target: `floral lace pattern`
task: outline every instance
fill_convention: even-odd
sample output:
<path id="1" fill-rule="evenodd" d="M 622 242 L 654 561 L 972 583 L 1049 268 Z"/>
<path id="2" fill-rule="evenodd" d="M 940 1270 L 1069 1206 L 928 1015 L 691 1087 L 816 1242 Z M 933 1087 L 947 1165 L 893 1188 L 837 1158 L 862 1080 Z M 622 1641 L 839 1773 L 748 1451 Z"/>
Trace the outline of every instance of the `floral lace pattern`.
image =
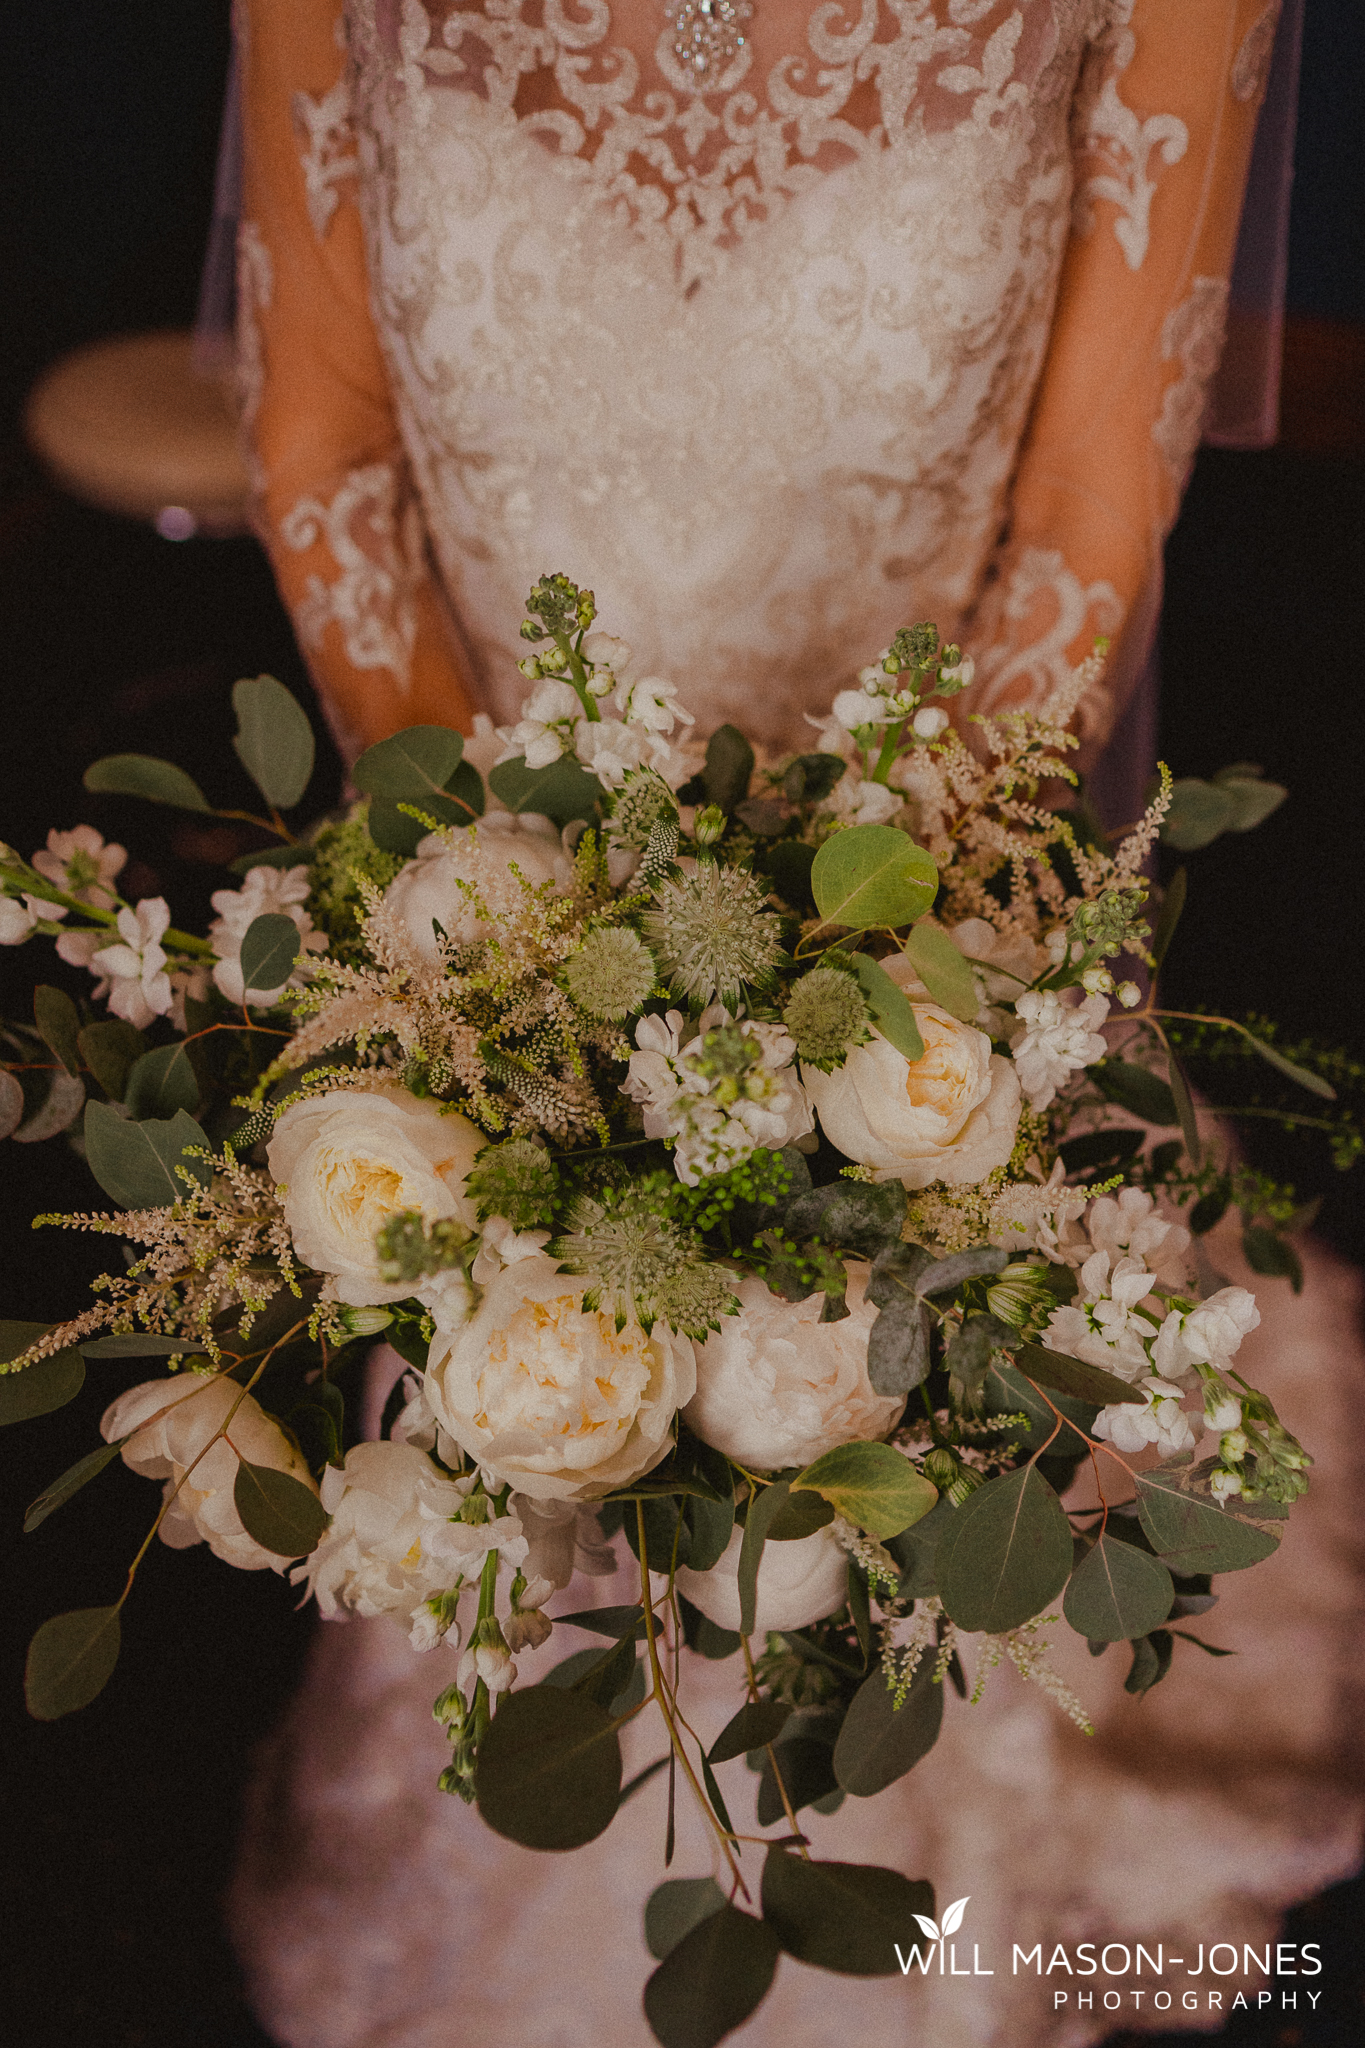
<path id="1" fill-rule="evenodd" d="M 1175 490 L 1182 491 L 1200 441 L 1209 385 L 1221 357 L 1227 318 L 1229 287 L 1227 279 L 1195 277 L 1189 296 L 1169 314 L 1162 331 L 1162 360 L 1178 364 L 1178 377 L 1167 389 L 1160 414 L 1152 428 L 1152 438 L 1165 458 Z"/>
<path id="2" fill-rule="evenodd" d="M 811 8 L 803 51 L 770 58 L 754 33 L 713 88 L 698 92 L 675 60 L 665 19 L 649 61 L 619 40 L 605 0 L 351 0 L 348 22 L 372 290 L 403 434 L 435 553 L 492 711 L 511 716 L 522 688 L 505 622 L 547 561 L 591 580 L 650 668 L 681 676 L 698 715 L 725 708 L 743 676 L 747 722 L 775 740 L 841 679 L 848 645 L 876 646 L 910 616 L 933 617 L 951 633 L 973 604 L 1003 522 L 1009 479 L 1042 362 L 1068 224 L 1072 171 L 1069 119 L 1082 59 L 1127 0 L 830 0 Z M 620 37 L 639 21 L 620 9 Z"/>
<path id="3" fill-rule="evenodd" d="M 259 412 L 265 383 L 265 362 L 258 315 L 269 308 L 273 300 L 274 276 L 272 257 L 255 221 L 243 220 L 238 227 L 236 252 L 237 272 L 237 308 L 235 365 L 235 382 L 243 448 L 246 455 L 253 491 L 259 494 L 263 484 L 259 462 L 252 445 L 251 430 Z"/>
<path id="4" fill-rule="evenodd" d="M 1230 83 L 1234 97 L 1242 102 L 1260 102 L 1265 92 L 1270 70 L 1280 12 L 1280 0 L 1271 0 L 1247 32 L 1239 47 L 1233 64 Z"/>
<path id="5" fill-rule="evenodd" d="M 1114 633 L 1123 621 L 1124 609 L 1113 586 L 1102 579 L 1084 585 L 1059 550 L 1025 548 L 1013 564 L 995 606 L 998 617 L 1016 627 L 1027 621 L 1022 647 L 1017 632 L 989 647 L 977 665 L 981 684 L 976 699 L 979 710 L 991 714 L 1025 702 L 1033 702 L 1064 683 L 1073 671 L 1067 650 L 1087 627 L 1095 636 Z M 1111 712 L 1107 704 L 1089 693 L 1081 701 L 1079 714 L 1082 732 L 1102 736 Z"/>
<path id="6" fill-rule="evenodd" d="M 339 626 L 348 659 L 357 669 L 388 669 L 402 689 L 408 681 L 416 632 L 415 587 L 421 573 L 422 533 L 417 507 L 405 495 L 399 470 L 391 463 L 377 462 L 352 471 L 328 503 L 309 497 L 298 500 L 281 521 L 280 532 L 285 545 L 300 553 L 323 541 L 341 571 L 330 583 L 317 573 L 308 577 L 303 600 L 294 607 L 294 625 L 305 648 L 317 647 L 329 623 Z"/>
<path id="7" fill-rule="evenodd" d="M 319 240 L 323 239 L 338 205 L 337 186 L 359 169 L 350 123 L 350 92 L 348 79 L 344 75 L 328 93 L 316 97 L 300 90 L 291 101 L 295 127 L 300 139 L 300 161 L 304 176 L 309 219 Z"/>
<path id="8" fill-rule="evenodd" d="M 1149 246 L 1151 209 L 1161 166 L 1179 163 L 1188 148 L 1189 136 L 1185 123 L 1173 115 L 1157 113 L 1142 120 L 1119 96 L 1119 80 L 1132 62 L 1137 42 L 1129 24 L 1134 0 L 1119 0 L 1118 20 L 1101 42 L 1078 107 L 1077 133 L 1083 164 L 1076 197 L 1075 224 L 1080 234 L 1093 230 L 1095 200 L 1108 199 L 1118 208 L 1113 231 L 1130 269 L 1140 271 Z"/>

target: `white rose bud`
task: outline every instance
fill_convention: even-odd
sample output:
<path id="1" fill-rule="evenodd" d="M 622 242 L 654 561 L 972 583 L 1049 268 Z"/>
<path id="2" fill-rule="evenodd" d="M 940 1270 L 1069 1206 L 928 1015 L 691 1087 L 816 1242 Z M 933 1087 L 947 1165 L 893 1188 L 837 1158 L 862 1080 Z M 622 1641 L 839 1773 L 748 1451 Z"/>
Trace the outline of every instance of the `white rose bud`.
<path id="1" fill-rule="evenodd" d="M 765 1545 L 758 1572 L 754 1635 L 761 1637 L 768 1631 L 803 1628 L 836 1612 L 845 1602 L 848 1588 L 847 1555 L 828 1525 L 808 1537 L 785 1541 L 770 1541 Z M 743 1531 L 737 1526 L 725 1551 L 712 1569 L 703 1573 L 683 1566 L 676 1574 L 677 1590 L 718 1627 L 738 1632 L 741 1618 L 737 1576 Z"/>
<path id="2" fill-rule="evenodd" d="M 403 928 L 414 950 L 430 965 L 438 966 L 442 957 L 432 924 L 438 923 L 455 945 L 469 945 L 486 935 L 487 927 L 477 914 L 462 883 L 477 889 L 489 909 L 500 914 L 519 909 L 526 898 L 511 871 L 513 863 L 532 889 L 552 881 L 560 891 L 572 880 L 572 867 L 552 822 L 540 815 L 497 812 L 485 817 L 477 827 L 457 828 L 447 838 L 433 833 L 419 842 L 416 857 L 404 866 L 385 892 L 385 901 Z"/>

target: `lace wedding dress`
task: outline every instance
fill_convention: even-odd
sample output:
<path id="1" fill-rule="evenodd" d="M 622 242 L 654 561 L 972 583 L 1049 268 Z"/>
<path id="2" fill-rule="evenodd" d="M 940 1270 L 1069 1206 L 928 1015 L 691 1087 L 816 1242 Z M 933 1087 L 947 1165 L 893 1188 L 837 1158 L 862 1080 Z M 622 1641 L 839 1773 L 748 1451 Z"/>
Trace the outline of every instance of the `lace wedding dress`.
<path id="1" fill-rule="evenodd" d="M 602 622 L 681 689 L 702 728 L 729 716 L 769 742 L 799 744 L 837 686 L 905 623 L 931 616 L 977 658 L 976 707 L 1036 699 L 1105 632 L 1120 654 L 1090 719 L 1101 734 L 1144 651 L 1162 539 L 1176 511 L 1220 348 L 1240 196 L 1278 8 L 1264 0 L 761 0 L 728 45 L 697 0 L 278 0 L 239 6 L 246 172 L 240 241 L 240 364 L 262 532 L 341 743 L 351 750 L 407 723 L 515 714 L 523 593 L 556 568 L 596 588 Z M 851 1982 L 783 1966 L 776 1991 L 743 2038 L 806 2048 L 851 2025 L 868 2044 L 1088 2041 L 1118 2020 L 1053 2008 L 1051 1982 L 1006 1974 L 1013 1940 L 1264 1941 L 1279 1908 L 1351 1867 L 1360 1816 L 1337 1790 L 1352 1665 L 1334 1592 L 1341 1539 L 1331 1489 L 1319 1491 L 1254 1585 L 1226 1580 L 1218 1631 L 1244 1654 L 1209 1665 L 1193 1649 L 1145 1703 L 1125 1698 L 1118 1652 L 1093 1665 L 1075 1638 L 1061 1657 L 1101 1731 L 1087 1743 L 1043 1697 L 998 1673 L 976 1709 L 951 1702 L 939 1747 L 894 1793 L 811 1823 L 821 1852 L 931 1874 L 943 1899 L 973 1895 L 966 1929 L 997 1974 L 954 1983 Z M 453 1669 L 377 1622 L 322 1629 L 309 1678 L 258 1784 L 232 1916 L 260 2015 L 288 2048 L 580 2048 L 645 2042 L 637 1903 L 661 1874 L 661 1785 L 651 1784 L 601 1841 L 565 1860 L 516 1851 L 434 1787 L 444 1748 L 429 1705 Z M 1322 1260 L 1309 1310 L 1263 1288 L 1262 1382 L 1329 1462 L 1353 1393 L 1337 1355 L 1352 1282 Z M 733 1709 L 728 1667 L 698 1667 L 699 1724 L 717 1730 Z M 706 1869 L 704 1845 L 683 1823 L 674 1875 Z M 570 1607 L 613 1598 L 610 1582 L 583 1580 L 563 1598 Z M 538 1659 L 550 1663 L 588 1639 L 561 1631 Z M 1146 2005 L 1127 2025 L 1180 2024 Z M 694 30 L 708 62 L 683 64 Z"/>

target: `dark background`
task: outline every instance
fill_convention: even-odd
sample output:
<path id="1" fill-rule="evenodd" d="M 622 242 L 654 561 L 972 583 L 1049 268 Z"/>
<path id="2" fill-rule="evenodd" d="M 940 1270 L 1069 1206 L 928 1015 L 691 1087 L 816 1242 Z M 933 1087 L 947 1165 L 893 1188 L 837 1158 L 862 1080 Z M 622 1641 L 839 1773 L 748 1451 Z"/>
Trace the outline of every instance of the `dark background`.
<path id="1" fill-rule="evenodd" d="M 35 373 L 71 347 L 106 334 L 191 324 L 209 216 L 227 38 L 226 0 L 7 0 L 0 8 L 0 248 L 0 659 L 4 786 L 0 835 L 28 853 L 54 824 L 88 820 L 129 847 L 140 867 L 132 893 L 168 895 L 179 924 L 205 917 L 222 849 L 176 814 L 83 795 L 81 769 L 112 749 L 171 754 L 226 805 L 248 800 L 231 748 L 230 684 L 268 670 L 313 700 L 262 556 L 250 540 L 164 541 L 150 530 L 83 507 L 53 488 L 23 448 L 18 412 Z M 1290 1035 L 1314 1033 L 1361 1051 L 1358 906 L 1365 620 L 1365 13 L 1356 0 L 1309 0 L 1292 237 L 1285 446 L 1260 454 L 1204 452 L 1168 553 L 1161 752 L 1179 773 L 1207 774 L 1235 759 L 1256 759 L 1293 794 L 1255 839 L 1223 841 L 1192 862 L 1192 897 L 1163 984 L 1170 1002 L 1274 1011 Z M 93 1442 L 104 1403 L 146 1369 L 103 1365 L 71 1408 L 15 1432 L 0 1447 L 0 1547 L 5 1623 L 0 1645 L 1 1937 L 8 1958 L 0 2025 L 3 2048 L 267 2047 L 245 2008 L 217 1920 L 248 1754 L 293 1685 L 311 1628 L 286 1584 L 154 1544 L 128 1608 L 120 1670 L 86 1713 L 43 1727 L 22 1714 L 21 1657 L 31 1630 L 51 1612 L 112 1598 L 151 1515 L 152 1490 L 117 1467 L 27 1539 L 18 1534 L 25 1502 Z M 0 1151 L 0 1311 L 50 1321 L 102 1264 L 98 1241 L 27 1228 L 33 1209 L 87 1206 L 89 1177 L 62 1145 Z M 1324 1940 L 1328 1993 L 1315 2018 L 1244 2020 L 1226 2038 L 1263 2047 L 1355 2048 L 1365 2039 L 1356 1882 L 1302 1908 L 1288 1938 Z M 1359 1169 L 1343 1182 L 1311 1144 L 1267 1141 L 1257 1156 L 1325 1201 L 1318 1228 L 1346 1255 L 1363 1256 Z M 25 1013 L 36 962 L 0 953 L 0 1010 Z M 314 789 L 320 807 L 335 798 L 340 774 L 329 754 Z"/>

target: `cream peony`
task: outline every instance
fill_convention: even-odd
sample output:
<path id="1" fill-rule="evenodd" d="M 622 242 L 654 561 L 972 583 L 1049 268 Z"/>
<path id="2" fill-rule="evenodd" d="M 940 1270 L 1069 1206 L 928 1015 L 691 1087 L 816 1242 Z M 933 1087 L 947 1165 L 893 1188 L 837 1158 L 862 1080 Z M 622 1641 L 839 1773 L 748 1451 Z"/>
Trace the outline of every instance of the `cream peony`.
<path id="1" fill-rule="evenodd" d="M 912 1005 L 926 1051 L 912 1064 L 876 1030 L 869 1043 L 852 1048 L 842 1066 L 828 1073 L 803 1066 L 802 1079 L 828 1138 L 851 1159 L 872 1168 L 878 1181 L 899 1180 L 909 1189 L 978 1182 L 1007 1161 L 1014 1144 L 1022 1095 L 1012 1062 L 992 1052 L 988 1036 L 930 1001 L 914 999 Z M 907 962 L 894 956 L 883 964 L 896 980 L 917 985 Z"/>
<path id="2" fill-rule="evenodd" d="M 284 1570 L 288 1560 L 263 1548 L 245 1531 L 232 1497 L 240 1459 L 285 1472 L 317 1492 L 303 1457 L 251 1396 L 228 1378 L 206 1378 L 186 1370 L 180 1376 L 141 1384 L 127 1390 L 106 1409 L 99 1426 L 106 1443 L 131 1435 L 120 1453 L 126 1466 L 152 1479 L 166 1479 L 164 1498 L 175 1497 L 160 1527 L 160 1538 L 171 1547 L 184 1548 L 205 1540 L 218 1558 L 239 1568 Z M 231 1441 L 213 1438 L 225 1424 Z"/>
<path id="3" fill-rule="evenodd" d="M 384 1283 L 379 1274 L 374 1237 L 388 1218 L 404 1210 L 419 1210 L 426 1221 L 453 1217 L 472 1232 L 478 1223 L 474 1207 L 464 1193 L 465 1176 L 486 1139 L 466 1117 L 393 1088 L 380 1091 L 332 1091 L 292 1106 L 279 1119 L 267 1153 L 271 1174 L 285 1189 L 283 1210 L 300 1259 L 330 1277 L 332 1298 L 358 1307 L 424 1294 L 410 1282 Z M 437 1275 L 436 1283 L 456 1279 L 461 1303 L 468 1298 L 460 1275 Z M 448 1304 L 449 1286 L 440 1291 L 442 1311 L 460 1306 Z"/>
<path id="4" fill-rule="evenodd" d="M 766 1543 L 759 1567 L 754 1634 L 761 1637 L 768 1631 L 803 1628 L 838 1611 L 848 1595 L 847 1555 L 828 1525 L 806 1538 Z M 717 1626 L 737 1632 L 740 1625 L 738 1570 L 743 1531 L 737 1526 L 725 1551 L 713 1569 L 702 1573 L 685 1567 L 677 1570 L 677 1590 Z"/>
<path id="5" fill-rule="evenodd" d="M 740 1314 L 725 1318 L 721 1330 L 697 1345 L 697 1393 L 684 1412 L 693 1433 L 747 1467 L 765 1471 L 805 1465 L 838 1443 L 882 1437 L 896 1422 L 904 1406 L 904 1396 L 878 1396 L 869 1382 L 866 1359 L 869 1331 L 877 1310 L 864 1298 L 869 1268 L 861 1262 L 849 1263 L 848 1317 L 822 1324 L 824 1295 L 818 1292 L 799 1302 L 784 1301 L 753 1275 L 739 1283 Z"/>
<path id="6" fill-rule="evenodd" d="M 415 858 L 404 866 L 385 892 L 385 900 L 419 956 L 435 967 L 442 961 L 432 921 L 437 922 L 455 945 L 470 945 L 485 935 L 487 927 L 478 916 L 462 883 L 477 889 L 487 908 L 494 913 L 519 910 L 525 895 L 511 871 L 513 864 L 533 890 L 551 881 L 560 889 L 568 887 L 573 870 L 553 823 L 542 815 L 492 812 L 475 827 L 453 829 L 448 837 L 433 833 L 419 842 Z"/>
<path id="7" fill-rule="evenodd" d="M 480 1464 L 531 1498 L 590 1499 L 635 1478 L 658 1463 L 670 1448 L 672 1416 L 695 1392 L 696 1368 L 691 1342 L 658 1323 L 648 1337 L 633 1320 L 618 1333 L 612 1315 L 582 1309 L 587 1280 L 559 1273 L 550 1258 L 540 1255 L 518 1261 L 493 1279 L 474 1318 L 452 1336 L 438 1332 L 431 1348 L 425 1387 L 435 1420 Z"/>

